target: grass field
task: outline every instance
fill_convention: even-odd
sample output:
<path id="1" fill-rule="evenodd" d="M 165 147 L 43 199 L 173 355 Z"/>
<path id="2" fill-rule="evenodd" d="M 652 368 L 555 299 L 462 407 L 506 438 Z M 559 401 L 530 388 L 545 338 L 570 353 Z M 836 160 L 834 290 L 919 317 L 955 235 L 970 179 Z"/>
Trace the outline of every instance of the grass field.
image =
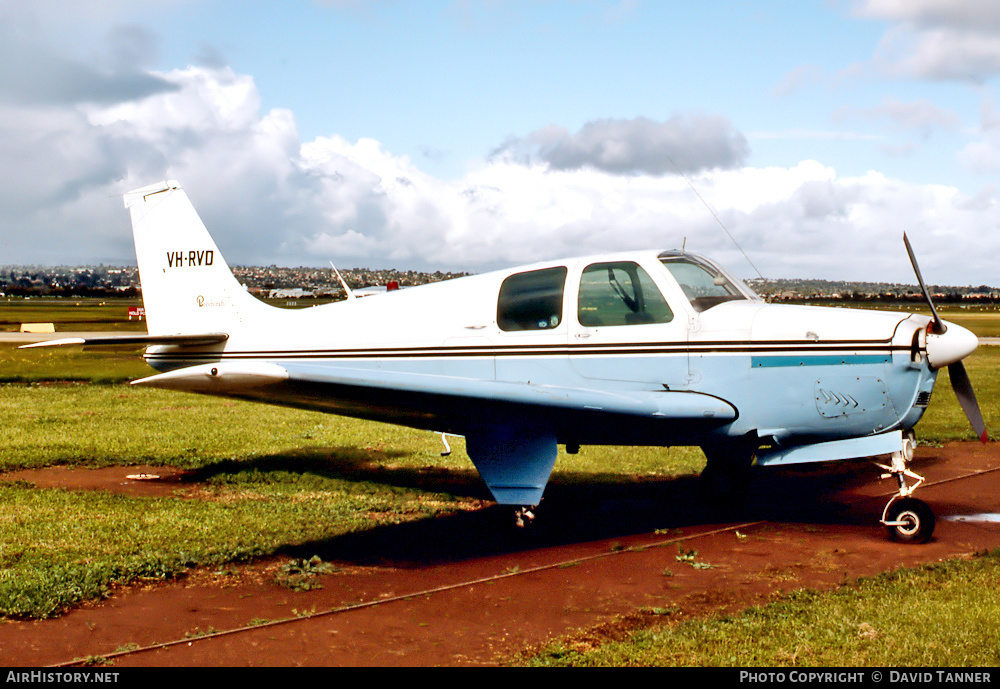
<path id="1" fill-rule="evenodd" d="M 664 623 L 626 634 L 621 640 L 595 645 L 577 642 L 558 642 L 522 662 L 535 666 L 712 666 L 745 667 L 995 667 L 1000 665 L 1000 636 L 995 626 L 1000 605 L 1000 551 L 965 560 L 945 562 L 856 581 L 829 592 L 799 591 L 785 596 L 775 603 L 746 610 L 739 614 L 671 623 L 671 610 L 656 611 Z"/>
<path id="2" fill-rule="evenodd" d="M 62 299 L 41 297 L 28 299 L 8 297 L 0 299 L 0 331 L 17 332 L 22 323 L 54 323 L 60 331 L 145 331 L 145 322 L 128 319 L 128 307 L 141 306 L 141 299 Z"/>
<path id="3" fill-rule="evenodd" d="M 958 324 L 970 330 L 980 337 L 1000 337 L 1000 307 L 992 306 L 970 307 L 964 307 L 952 305 L 943 305 L 936 307 L 942 319 Z M 920 313 L 930 316 L 930 310 L 924 306 L 912 309 L 903 309 L 909 312 Z"/>
<path id="4" fill-rule="evenodd" d="M 0 616 L 48 617 L 78 602 L 104 595 L 114 584 L 147 577 L 170 578 L 193 566 L 212 566 L 267 555 L 387 524 L 432 518 L 479 508 L 488 496 L 457 439 L 450 439 L 456 452 L 442 458 L 440 439 L 432 434 L 308 412 L 132 387 L 123 382 L 152 372 L 131 352 L 81 352 L 0 348 L 0 471 L 65 464 L 83 466 L 169 465 L 194 470 L 198 479 L 173 497 L 151 499 L 37 488 L 25 483 L 0 484 Z M 833 665 L 996 664 L 997 632 L 979 620 L 1000 618 L 996 597 L 980 595 L 986 581 L 995 589 L 1000 568 L 994 555 L 862 583 L 828 595 L 802 594 L 734 618 L 719 618 L 639 632 L 631 641 L 581 652 L 554 645 L 528 664 L 790 664 Z M 553 482 L 629 482 L 648 477 L 697 473 L 705 462 L 698 449 L 584 448 L 577 456 L 560 453 Z M 982 347 L 965 361 L 993 438 L 1000 435 L 1000 347 Z M 917 436 L 931 442 L 974 437 L 943 373 Z M 835 642 L 864 619 L 887 620 L 875 644 Z M 945 315 L 983 335 L 998 328 L 1000 314 Z M 921 629 L 921 657 L 901 640 L 914 628 Z M 53 312 L 31 312 L 36 321 L 54 321 Z M 952 625 L 931 625 L 929 619 L 956 619 Z M 786 627 L 787 638 L 775 637 L 774 627 Z M 807 644 L 794 635 L 809 632 Z M 946 589 L 948 596 L 925 596 Z M 972 643 L 955 641 L 958 632 Z"/>

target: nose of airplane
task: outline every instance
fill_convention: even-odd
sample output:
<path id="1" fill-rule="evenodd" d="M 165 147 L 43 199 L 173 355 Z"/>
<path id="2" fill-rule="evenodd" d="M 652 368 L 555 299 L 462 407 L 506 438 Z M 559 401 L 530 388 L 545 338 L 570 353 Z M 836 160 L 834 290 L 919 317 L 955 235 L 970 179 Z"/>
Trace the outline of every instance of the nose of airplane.
<path id="1" fill-rule="evenodd" d="M 926 345 L 928 361 L 933 368 L 938 369 L 958 362 L 973 352 L 978 346 L 979 342 L 977 337 L 970 330 L 952 323 L 946 323 L 945 332 L 938 334 L 929 329 L 927 336 Z"/>

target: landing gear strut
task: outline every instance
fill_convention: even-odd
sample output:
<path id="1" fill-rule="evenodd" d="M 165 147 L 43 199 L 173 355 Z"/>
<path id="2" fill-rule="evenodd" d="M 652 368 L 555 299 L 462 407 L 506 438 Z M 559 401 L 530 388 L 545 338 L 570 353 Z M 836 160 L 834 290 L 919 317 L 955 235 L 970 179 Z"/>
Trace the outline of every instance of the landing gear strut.
<path id="1" fill-rule="evenodd" d="M 706 457 L 706 465 L 699 478 L 703 490 L 708 498 L 717 503 L 727 505 L 740 501 L 746 497 L 757 446 L 755 441 L 748 441 L 714 445 L 706 445 L 701 448 Z"/>
<path id="2" fill-rule="evenodd" d="M 921 500 L 911 497 L 916 488 L 924 482 L 924 478 L 906 468 L 906 463 L 912 459 L 914 443 L 912 437 L 904 437 L 902 450 L 892 453 L 890 466 L 875 464 L 888 473 L 882 473 L 881 478 L 895 477 L 899 486 L 899 492 L 892 497 L 885 507 L 880 523 L 886 527 L 891 538 L 897 542 L 922 544 L 930 541 L 935 525 L 935 517 L 929 506 Z M 906 477 L 913 479 L 917 482 L 911 486 L 907 484 Z"/>

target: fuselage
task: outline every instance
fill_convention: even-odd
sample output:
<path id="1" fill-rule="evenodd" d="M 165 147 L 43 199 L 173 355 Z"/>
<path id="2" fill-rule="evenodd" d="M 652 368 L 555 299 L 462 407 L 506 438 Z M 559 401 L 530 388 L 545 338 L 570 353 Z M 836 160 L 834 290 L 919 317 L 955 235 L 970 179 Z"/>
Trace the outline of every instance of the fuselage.
<path id="1" fill-rule="evenodd" d="M 561 443 L 574 444 L 702 445 L 712 436 L 756 436 L 764 442 L 797 443 L 863 436 L 913 427 L 927 406 L 937 373 L 926 359 L 927 317 L 904 313 L 768 304 L 715 263 L 691 254 L 649 251 L 547 262 L 295 311 L 276 309 L 235 296 L 207 295 L 203 302 L 230 320 L 224 344 L 198 348 L 150 347 L 145 359 L 160 371 L 216 362 L 301 363 L 320 368 L 420 375 L 564 389 L 595 390 L 629 397 L 671 391 L 711 396 L 735 411 L 723 424 L 711 418 L 677 424 L 622 422 L 613 414 L 595 415 L 592 423 L 561 422 L 556 414 L 546 420 Z M 478 419 L 464 418 L 460 409 L 439 414 L 407 409 L 405 400 L 394 408 L 359 400 L 329 403 L 305 390 L 256 394 L 251 387 L 233 396 L 393 422 L 433 430 L 462 433 Z"/>

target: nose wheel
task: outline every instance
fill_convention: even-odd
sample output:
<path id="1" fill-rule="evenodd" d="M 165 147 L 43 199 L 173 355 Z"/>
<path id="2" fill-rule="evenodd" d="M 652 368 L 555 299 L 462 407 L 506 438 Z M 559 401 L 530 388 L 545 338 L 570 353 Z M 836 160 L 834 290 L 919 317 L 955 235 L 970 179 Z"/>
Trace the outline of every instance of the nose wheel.
<path id="1" fill-rule="evenodd" d="M 887 528 L 890 538 L 897 542 L 921 544 L 926 543 L 931 539 L 935 525 L 935 517 L 930 507 L 922 500 L 912 497 L 912 493 L 924 482 L 924 478 L 906 468 L 906 463 L 912 459 L 914 442 L 911 437 L 905 437 L 900 451 L 892 453 L 890 466 L 875 464 L 886 472 L 880 478 L 895 478 L 899 486 L 898 493 L 892 497 L 884 509 L 880 523 Z M 912 485 L 907 484 L 907 477 L 917 481 Z"/>
<path id="2" fill-rule="evenodd" d="M 935 525 L 935 517 L 929 506 L 922 500 L 910 497 L 899 499 L 897 495 L 886 507 L 881 523 L 886 527 L 891 538 L 897 542 L 922 544 L 928 542 L 932 536 Z"/>

